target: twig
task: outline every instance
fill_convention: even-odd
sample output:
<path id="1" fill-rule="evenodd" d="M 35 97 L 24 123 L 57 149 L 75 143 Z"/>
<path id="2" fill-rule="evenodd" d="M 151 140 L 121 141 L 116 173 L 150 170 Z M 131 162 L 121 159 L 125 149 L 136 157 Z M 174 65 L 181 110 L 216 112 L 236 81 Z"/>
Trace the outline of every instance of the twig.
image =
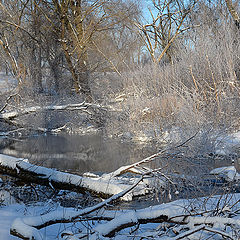
<path id="1" fill-rule="evenodd" d="M 223 236 L 221 237 L 227 237 L 229 239 L 234 240 L 230 235 L 222 231 L 208 227 L 205 227 L 204 230 L 214 233 L 221 235 Z"/>
<path id="2" fill-rule="evenodd" d="M 130 165 L 121 167 L 115 171 L 109 174 L 109 176 L 114 177 L 120 176 L 121 175 L 127 172 L 132 168 L 138 167 L 140 165 L 146 163 L 148 163 L 154 160 L 162 154 L 170 150 L 172 150 L 180 147 L 184 145 L 193 139 L 198 133 L 198 130 L 196 133 L 185 141 L 180 144 L 176 146 L 167 148 L 158 152 L 158 153 L 152 155 L 140 161 Z"/>
<path id="3" fill-rule="evenodd" d="M 12 98 L 16 96 L 16 95 L 20 95 L 18 93 L 14 93 L 16 94 L 13 94 L 7 97 L 6 102 L 2 108 L 0 109 L 0 113 L 6 108 L 8 104 L 11 99 Z"/>
<path id="4" fill-rule="evenodd" d="M 30 239 L 35 239 L 38 237 L 42 237 L 40 233 L 41 232 L 38 232 L 36 228 L 40 229 L 44 227 L 49 226 L 56 223 L 63 222 L 71 222 L 81 216 L 83 216 L 93 212 L 105 206 L 122 197 L 133 189 L 143 180 L 143 176 L 137 180 L 134 184 L 125 190 L 92 207 L 89 207 L 84 209 L 80 211 L 73 211 L 67 210 L 63 212 L 56 211 L 48 213 L 47 214 L 35 217 L 25 218 L 19 218 L 15 219 L 10 231 L 12 235 L 19 237 L 23 239 L 29 238 Z M 53 220 L 51 217 L 52 215 L 54 218 Z"/>
<path id="5" fill-rule="evenodd" d="M 183 233 L 180 234 L 174 238 L 171 239 L 173 240 L 179 240 L 191 235 L 201 230 L 205 229 L 205 224 L 201 224 L 203 225 L 200 225 Z"/>

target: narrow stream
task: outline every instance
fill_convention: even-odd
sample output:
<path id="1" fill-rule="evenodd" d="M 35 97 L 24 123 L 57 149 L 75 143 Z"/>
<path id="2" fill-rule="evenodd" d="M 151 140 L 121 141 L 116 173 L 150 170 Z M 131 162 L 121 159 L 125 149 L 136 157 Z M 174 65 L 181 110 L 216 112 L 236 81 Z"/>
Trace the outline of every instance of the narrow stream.
<path id="1" fill-rule="evenodd" d="M 91 172 L 99 174 L 110 172 L 115 170 L 122 166 L 134 163 L 159 151 L 159 148 L 150 144 L 139 144 L 127 142 L 123 142 L 120 140 L 105 138 L 99 134 L 85 135 L 75 135 L 62 134 L 58 135 L 42 135 L 34 136 L 23 139 L 0 138 L 0 153 L 28 159 L 30 163 L 72 173 L 81 175 L 86 172 Z M 209 176 L 204 176 L 212 169 L 216 167 L 229 166 L 233 164 L 231 158 L 225 158 L 219 159 L 212 157 L 189 157 L 179 154 L 166 154 L 152 162 L 149 167 L 153 168 L 161 168 L 163 173 L 177 181 L 179 186 L 175 186 L 167 189 L 161 192 L 160 188 L 156 196 L 150 195 L 143 199 L 139 205 L 140 198 L 132 203 L 124 203 L 120 206 L 123 208 L 134 207 L 141 207 L 145 206 L 144 204 L 153 205 L 169 201 L 169 193 L 171 192 L 172 196 L 172 200 L 180 198 L 190 198 L 207 194 L 215 193 L 221 193 L 223 187 L 219 186 L 215 189 L 216 179 L 208 179 Z M 191 186 L 185 186 L 181 180 L 186 178 L 191 178 Z M 179 195 L 173 195 L 178 187 L 182 188 Z M 234 165 L 238 167 L 237 160 Z"/>
<path id="2" fill-rule="evenodd" d="M 42 135 L 20 140 L 12 139 L 0 139 L 0 151 L 1 153 L 18 157 L 27 158 L 31 163 L 60 170 L 67 171 L 73 173 L 81 174 L 85 172 L 91 172 L 100 173 L 113 171 L 121 166 L 133 163 L 155 152 L 154 147 L 150 146 L 137 145 L 132 143 L 125 143 L 118 140 L 105 138 L 97 134 L 80 136 L 82 135 L 74 135 L 63 134 L 59 135 Z"/>
<path id="3" fill-rule="evenodd" d="M 122 166 L 134 163 L 159 151 L 159 149 L 153 144 L 139 144 L 127 142 L 122 142 L 121 140 L 106 138 L 99 134 L 85 135 L 71 135 L 63 133 L 59 135 L 52 135 L 50 134 L 34 136 L 23 139 L 0 138 L 0 153 L 22 158 L 26 158 L 32 163 L 38 165 L 78 174 L 82 174 L 86 172 L 104 173 L 113 171 Z M 163 167 L 164 172 L 195 175 L 200 170 L 211 170 L 212 168 L 232 165 L 232 161 L 231 158 L 216 158 L 206 157 L 200 158 L 198 157 L 190 159 L 180 155 L 164 156 L 153 162 L 150 167 L 155 168 Z M 239 171 L 239 163 L 235 160 L 235 166 Z"/>

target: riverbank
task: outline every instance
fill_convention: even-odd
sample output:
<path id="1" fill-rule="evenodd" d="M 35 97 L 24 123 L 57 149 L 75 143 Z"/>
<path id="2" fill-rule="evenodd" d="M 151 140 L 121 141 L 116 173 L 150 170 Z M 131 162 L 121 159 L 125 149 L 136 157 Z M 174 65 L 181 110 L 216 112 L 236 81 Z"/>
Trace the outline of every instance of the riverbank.
<path id="1" fill-rule="evenodd" d="M 100 176 L 88 173 L 81 177 L 29 164 L 27 160 L 14 158 L 1 155 L 1 167 L 18 170 L 12 179 L 7 178 L 1 181 L 1 202 L 0 213 L 1 217 L 0 224 L 5 229 L 3 233 L 4 239 L 17 239 L 9 234 L 10 229 L 13 235 L 22 238 L 49 239 L 123 239 L 127 235 L 127 239 L 167 239 L 178 239 L 182 236 L 192 235 L 196 237 L 203 236 L 217 236 L 235 239 L 238 234 L 240 224 L 238 214 L 239 194 L 235 194 L 240 190 L 239 182 L 240 176 L 234 167 L 219 168 L 209 172 L 209 176 L 204 175 L 200 176 L 186 175 L 170 175 L 160 169 L 152 169 L 146 168 L 142 164 L 152 161 L 165 152 L 160 152 L 129 166 L 124 166 L 111 173 Z M 65 188 L 67 183 L 82 185 L 87 190 L 84 194 L 67 190 L 61 190 L 61 186 Z M 92 195 L 91 187 L 95 191 L 111 193 L 112 197 L 104 199 Z M 138 197 L 141 190 L 150 194 L 145 197 Z M 38 184 L 27 181 L 31 174 Z M 131 204 L 122 204 L 119 197 L 123 200 L 131 201 Z M 135 198 L 130 197 L 131 192 L 132 188 L 135 192 Z M 146 200 L 148 205 L 156 206 L 146 208 Z M 134 177 L 133 173 L 143 175 Z M 107 186 L 103 185 L 104 181 L 108 181 Z M 46 186 L 42 186 L 41 179 Z M 56 185 L 56 181 L 62 184 Z M 92 180 L 96 183 L 91 184 Z M 123 183 L 127 184 L 124 188 Z M 174 200 L 179 198 L 183 200 Z"/>

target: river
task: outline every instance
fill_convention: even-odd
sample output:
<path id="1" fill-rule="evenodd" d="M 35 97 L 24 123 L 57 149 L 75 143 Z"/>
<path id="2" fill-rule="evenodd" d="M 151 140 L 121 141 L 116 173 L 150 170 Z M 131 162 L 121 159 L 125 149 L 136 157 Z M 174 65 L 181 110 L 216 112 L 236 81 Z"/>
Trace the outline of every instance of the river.
<path id="1" fill-rule="evenodd" d="M 99 134 L 83 135 L 73 135 L 65 134 L 55 135 L 48 134 L 44 135 L 39 135 L 30 137 L 23 139 L 1 139 L 0 144 L 0 152 L 4 154 L 11 155 L 16 157 L 27 158 L 31 163 L 60 170 L 67 171 L 73 173 L 81 174 L 85 172 L 92 172 L 97 173 L 110 172 L 115 170 L 121 166 L 133 163 L 155 152 L 157 149 L 150 145 L 146 146 L 142 144 L 136 144 L 114 139 L 106 138 Z"/>

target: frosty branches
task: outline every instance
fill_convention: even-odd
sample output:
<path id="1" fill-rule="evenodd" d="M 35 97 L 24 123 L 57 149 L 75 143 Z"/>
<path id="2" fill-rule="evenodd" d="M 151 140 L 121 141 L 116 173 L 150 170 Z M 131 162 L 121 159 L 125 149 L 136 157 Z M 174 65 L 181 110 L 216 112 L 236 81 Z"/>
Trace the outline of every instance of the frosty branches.
<path id="1" fill-rule="evenodd" d="M 107 108 L 104 106 L 98 104 L 82 102 L 80 103 L 62 105 L 58 105 L 36 106 L 28 107 L 24 108 L 20 108 L 16 110 L 3 112 L 8 104 L 6 103 L 1 110 L 0 108 L 0 121 L 3 122 L 7 123 L 16 127 L 21 128 L 31 129 L 32 128 L 28 126 L 24 127 L 26 126 L 19 120 L 19 118 L 29 114 L 32 114 L 44 112 L 49 111 L 47 112 L 54 111 L 80 111 L 90 116 L 94 116 L 97 118 L 101 118 L 100 115 L 106 114 Z M 51 130 L 44 128 L 37 127 L 39 128 L 34 128 L 31 130 L 36 130 L 40 132 L 51 132 Z"/>
<path id="2" fill-rule="evenodd" d="M 11 230 L 11 233 L 14 235 L 24 239 L 35 239 L 33 240 L 43 239 L 43 237 L 39 231 L 37 229 L 56 223 L 61 222 L 70 222 L 80 217 L 91 213 L 101 208 L 122 197 L 132 190 L 141 182 L 143 178 L 139 178 L 133 185 L 128 187 L 128 188 L 106 200 L 92 207 L 89 207 L 79 211 L 74 210 L 58 211 L 48 213 L 44 215 L 33 217 L 26 218 L 20 219 L 22 218 L 17 218 L 13 223 Z"/>
<path id="3" fill-rule="evenodd" d="M 29 239 L 42 239 L 43 237 L 37 229 L 39 229 L 47 225 L 59 222 L 77 221 L 81 221 L 83 216 L 88 217 L 94 216 L 92 219 L 96 221 L 91 228 L 91 231 L 80 231 L 80 233 L 63 232 L 61 235 L 64 240 L 66 236 L 71 236 L 75 239 L 106 239 L 111 238 L 123 231 L 135 239 L 171 239 L 178 240 L 196 234 L 201 234 L 194 236 L 209 236 L 209 234 L 214 234 L 229 239 L 236 239 L 237 230 L 240 226 L 240 219 L 232 217 L 239 207 L 239 202 L 235 200 L 239 198 L 239 194 L 234 197 L 225 195 L 213 197 L 208 199 L 206 198 L 199 199 L 193 203 L 192 200 L 180 200 L 137 210 L 109 211 L 103 210 L 97 213 L 96 211 L 122 196 L 135 187 L 142 179 L 141 177 L 135 184 L 118 194 L 92 207 L 89 207 L 79 211 L 67 209 L 64 211 L 60 210 L 51 212 L 40 216 L 32 217 L 19 218 L 14 221 L 11 229 L 11 233 L 22 238 Z M 149 223 L 159 223 L 160 225 L 148 235 L 141 230 L 135 234 L 130 227 L 138 226 L 135 230 Z M 216 207 L 220 208 L 216 214 Z M 172 231 L 171 238 L 168 234 Z M 168 225 L 161 225 L 168 222 Z"/>
<path id="4" fill-rule="evenodd" d="M 18 117 L 20 117 L 28 114 L 33 113 L 44 111 L 59 111 L 70 110 L 68 111 L 79 110 L 84 111 L 88 113 L 90 112 L 89 108 L 102 108 L 104 111 L 104 107 L 101 106 L 96 104 L 92 104 L 84 102 L 75 104 L 58 105 L 40 106 L 36 106 L 20 109 L 19 110 L 2 113 L 0 115 L 0 120 L 12 120 Z M 89 111 L 89 112 L 87 111 L 88 109 Z"/>

